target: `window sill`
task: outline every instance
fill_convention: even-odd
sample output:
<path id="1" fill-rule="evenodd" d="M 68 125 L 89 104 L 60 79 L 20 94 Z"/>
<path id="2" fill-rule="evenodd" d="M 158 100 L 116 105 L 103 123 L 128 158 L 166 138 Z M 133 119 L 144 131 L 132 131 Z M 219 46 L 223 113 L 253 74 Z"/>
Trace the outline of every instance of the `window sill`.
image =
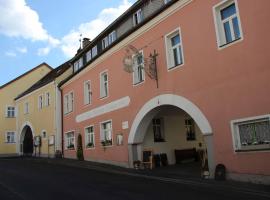
<path id="1" fill-rule="evenodd" d="M 145 81 L 143 79 L 142 81 L 135 83 L 133 83 L 134 88 L 135 87 L 140 85 L 144 83 Z"/>
<path id="2" fill-rule="evenodd" d="M 228 43 L 223 44 L 218 46 L 219 50 L 221 50 L 234 44 L 239 42 L 243 40 L 243 38 L 241 37 Z"/>
<path id="3" fill-rule="evenodd" d="M 255 149 L 243 149 L 235 150 L 236 153 L 247 152 L 261 152 L 270 151 L 270 146 L 269 148 Z"/>
<path id="4" fill-rule="evenodd" d="M 161 140 L 154 140 L 155 143 L 160 143 L 167 142 L 163 139 L 159 139 Z"/>
<path id="5" fill-rule="evenodd" d="M 103 100 L 109 97 L 109 95 L 101 97 L 100 96 L 100 100 Z"/>
<path id="6" fill-rule="evenodd" d="M 183 63 L 181 63 L 181 64 L 173 66 L 174 67 L 167 67 L 168 72 L 169 71 L 172 71 L 181 67 L 185 64 Z"/>

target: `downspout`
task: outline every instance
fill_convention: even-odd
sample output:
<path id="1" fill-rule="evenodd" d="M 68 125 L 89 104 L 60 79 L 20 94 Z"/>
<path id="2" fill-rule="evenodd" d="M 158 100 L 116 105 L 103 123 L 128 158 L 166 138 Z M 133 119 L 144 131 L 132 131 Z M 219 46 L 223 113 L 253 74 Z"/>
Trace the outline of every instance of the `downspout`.
<path id="1" fill-rule="evenodd" d="M 64 137 L 63 132 L 64 128 L 63 130 L 64 124 L 63 126 L 64 115 L 62 109 L 63 111 L 62 107 L 63 109 L 63 101 L 62 94 L 62 90 L 59 86 L 60 93 L 61 103 L 61 108 L 60 110 L 62 118 L 61 116 L 62 120 L 61 121 L 61 137 L 62 135 L 61 140 L 62 140 L 61 144 L 62 152 L 62 157 L 64 157 Z"/>

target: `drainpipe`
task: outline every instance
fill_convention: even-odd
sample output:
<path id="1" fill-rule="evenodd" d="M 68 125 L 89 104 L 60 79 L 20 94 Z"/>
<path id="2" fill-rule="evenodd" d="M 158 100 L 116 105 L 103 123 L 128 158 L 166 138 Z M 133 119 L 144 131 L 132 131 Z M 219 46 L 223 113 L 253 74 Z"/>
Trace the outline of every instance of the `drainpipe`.
<path id="1" fill-rule="evenodd" d="M 61 110 L 60 108 L 61 116 L 62 116 L 61 119 L 61 141 L 62 141 L 61 143 L 62 157 L 64 157 L 64 140 L 63 129 L 64 131 L 63 126 L 64 128 L 63 123 L 64 116 L 63 113 L 63 108 L 62 110 L 63 104 L 63 100 L 62 96 L 63 96 L 61 88 L 59 88 L 60 92 L 61 104 Z"/>

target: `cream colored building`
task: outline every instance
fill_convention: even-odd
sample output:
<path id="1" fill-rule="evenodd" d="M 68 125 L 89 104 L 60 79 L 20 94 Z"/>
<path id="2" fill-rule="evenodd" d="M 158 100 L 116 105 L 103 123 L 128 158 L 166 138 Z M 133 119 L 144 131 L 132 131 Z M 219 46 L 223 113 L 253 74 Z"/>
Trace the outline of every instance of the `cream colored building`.
<path id="1" fill-rule="evenodd" d="M 19 134 L 17 131 L 17 125 L 16 121 L 19 115 L 18 110 L 16 103 L 14 99 L 20 94 L 27 89 L 36 82 L 42 78 L 49 73 L 52 69 L 48 64 L 42 63 L 36 67 L 20 76 L 13 80 L 1 86 L 0 87 L 0 156 L 4 156 L 15 155 L 18 151 L 16 143 Z"/>
<path id="2" fill-rule="evenodd" d="M 33 154 L 37 156 L 46 156 L 53 157 L 56 150 L 62 150 L 61 143 L 61 94 L 58 88 L 58 84 L 72 73 L 72 69 L 67 62 L 53 70 L 20 95 L 16 97 L 16 103 L 18 111 L 16 132 L 18 133 L 17 142 L 17 153 L 21 155 L 24 154 Z"/>

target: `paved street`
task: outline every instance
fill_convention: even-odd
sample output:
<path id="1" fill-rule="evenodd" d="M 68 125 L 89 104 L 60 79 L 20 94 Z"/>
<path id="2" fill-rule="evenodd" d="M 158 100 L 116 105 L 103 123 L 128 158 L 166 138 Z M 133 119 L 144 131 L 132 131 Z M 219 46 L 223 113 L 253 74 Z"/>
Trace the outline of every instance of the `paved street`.
<path id="1" fill-rule="evenodd" d="M 115 171 L 114 170 L 107 172 L 101 169 L 76 166 L 76 161 L 73 166 L 55 163 L 51 161 L 31 159 L 0 159 L 0 200 L 19 199 L 23 199 L 27 200 L 36 199 L 61 199 L 65 200 L 72 199 L 126 199 L 124 200 L 132 199 L 136 200 L 141 199 L 191 199 L 209 200 L 213 199 L 224 200 L 243 199 L 248 200 L 270 199 L 270 193 L 266 189 L 270 187 L 261 186 L 262 190 L 258 192 L 258 185 L 254 189 L 250 188 L 246 190 L 236 187 L 229 187 L 228 184 L 213 183 L 213 181 L 191 181 L 185 180 L 154 177 L 149 177 L 145 175 L 127 172 Z"/>

